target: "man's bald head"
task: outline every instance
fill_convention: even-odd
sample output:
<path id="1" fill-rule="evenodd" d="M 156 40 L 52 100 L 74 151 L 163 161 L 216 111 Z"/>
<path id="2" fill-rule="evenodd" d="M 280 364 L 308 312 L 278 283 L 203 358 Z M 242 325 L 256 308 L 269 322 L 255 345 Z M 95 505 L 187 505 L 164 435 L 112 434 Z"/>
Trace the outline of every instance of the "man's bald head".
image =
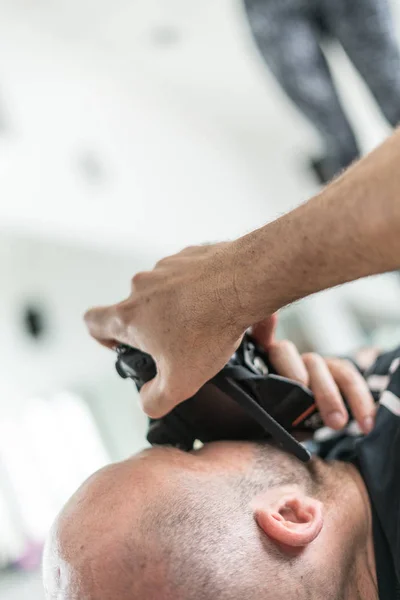
<path id="1" fill-rule="evenodd" d="M 334 522 L 324 527 L 321 504 L 317 498 L 320 489 L 332 476 L 321 465 L 308 468 L 276 448 L 247 443 L 213 443 L 198 452 L 186 454 L 178 450 L 162 448 L 148 450 L 129 460 L 106 468 L 89 479 L 68 503 L 54 526 L 46 547 L 44 568 L 47 597 L 52 600 L 215 600 L 251 598 L 255 600 L 320 597 L 321 585 L 326 585 L 326 598 L 337 598 L 344 579 L 344 561 L 337 561 Z M 334 561 L 335 578 L 314 567 L 330 558 Z M 324 561 L 317 553 L 324 547 Z M 319 588 L 315 597 L 310 591 Z"/>

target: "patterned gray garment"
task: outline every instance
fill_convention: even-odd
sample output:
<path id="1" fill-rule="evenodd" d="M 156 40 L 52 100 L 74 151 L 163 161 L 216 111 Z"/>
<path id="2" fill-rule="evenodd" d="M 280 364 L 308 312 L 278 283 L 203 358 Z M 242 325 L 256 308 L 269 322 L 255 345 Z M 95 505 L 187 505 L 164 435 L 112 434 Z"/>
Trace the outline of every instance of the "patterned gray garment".
<path id="1" fill-rule="evenodd" d="M 320 132 L 326 148 L 325 170 L 328 179 L 350 164 L 359 154 L 357 141 L 339 99 L 327 62 L 320 45 L 323 31 L 338 40 L 372 92 L 383 114 L 393 127 L 400 123 L 400 52 L 391 11 L 389 0 L 244 0 L 251 27 L 262 55 L 274 75 L 289 97 Z"/>

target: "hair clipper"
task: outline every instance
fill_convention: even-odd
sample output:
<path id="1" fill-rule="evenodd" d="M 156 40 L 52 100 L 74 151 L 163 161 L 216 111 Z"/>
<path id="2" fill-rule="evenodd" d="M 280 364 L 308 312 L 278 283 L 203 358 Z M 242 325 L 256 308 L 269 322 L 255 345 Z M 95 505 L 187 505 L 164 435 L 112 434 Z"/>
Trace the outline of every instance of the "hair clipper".
<path id="1" fill-rule="evenodd" d="M 259 440 L 271 438 L 280 446 L 304 462 L 309 460 L 310 454 L 294 437 L 294 433 L 312 433 L 323 426 L 312 392 L 300 383 L 275 374 L 269 363 L 267 353 L 254 342 L 250 336 L 246 333 L 239 348 L 221 371 L 201 388 L 195 395 L 179 405 L 163 418 L 150 420 L 147 439 L 151 445 L 171 445 L 187 451 L 192 450 L 196 439 L 204 443 L 221 440 Z M 135 383 L 139 391 L 144 384 L 156 376 L 156 364 L 150 355 L 125 345 L 120 345 L 117 349 L 118 356 L 116 366 L 119 375 L 124 378 L 131 378 Z"/>

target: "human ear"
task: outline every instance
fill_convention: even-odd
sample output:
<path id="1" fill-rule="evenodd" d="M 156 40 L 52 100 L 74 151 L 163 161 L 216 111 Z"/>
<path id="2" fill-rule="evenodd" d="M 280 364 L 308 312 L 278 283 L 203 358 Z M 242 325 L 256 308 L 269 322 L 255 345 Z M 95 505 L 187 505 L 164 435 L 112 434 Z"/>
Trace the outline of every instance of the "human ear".
<path id="1" fill-rule="evenodd" d="M 319 535 L 323 527 L 323 514 L 321 501 L 297 491 L 279 494 L 277 488 L 261 495 L 255 500 L 253 507 L 254 516 L 260 528 L 267 536 L 278 544 L 292 548 L 304 547 L 312 543 Z"/>

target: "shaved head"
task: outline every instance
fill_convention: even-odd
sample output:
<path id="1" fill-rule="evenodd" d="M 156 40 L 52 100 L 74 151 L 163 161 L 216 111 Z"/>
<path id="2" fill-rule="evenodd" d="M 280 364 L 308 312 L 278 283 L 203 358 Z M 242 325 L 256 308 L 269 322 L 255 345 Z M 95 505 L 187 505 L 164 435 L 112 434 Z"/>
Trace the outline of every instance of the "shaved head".
<path id="1" fill-rule="evenodd" d="M 320 598 L 322 589 L 327 600 L 341 598 L 354 561 L 349 560 L 357 547 L 357 519 L 349 518 L 344 528 L 334 514 L 323 515 L 321 498 L 325 501 L 324 511 L 333 509 L 329 499 L 337 482 L 337 470 L 317 461 L 307 466 L 273 446 L 248 443 L 215 443 L 190 454 L 166 447 L 148 450 L 124 462 L 109 466 L 91 477 L 70 500 L 55 523 L 45 549 L 44 574 L 47 599 L 52 600 L 240 600 L 247 597 L 253 600 L 306 599 Z M 347 544 L 337 538 L 338 529 L 347 531 Z M 347 471 L 338 465 L 344 491 Z M 329 571 L 322 567 L 329 562 Z"/>

